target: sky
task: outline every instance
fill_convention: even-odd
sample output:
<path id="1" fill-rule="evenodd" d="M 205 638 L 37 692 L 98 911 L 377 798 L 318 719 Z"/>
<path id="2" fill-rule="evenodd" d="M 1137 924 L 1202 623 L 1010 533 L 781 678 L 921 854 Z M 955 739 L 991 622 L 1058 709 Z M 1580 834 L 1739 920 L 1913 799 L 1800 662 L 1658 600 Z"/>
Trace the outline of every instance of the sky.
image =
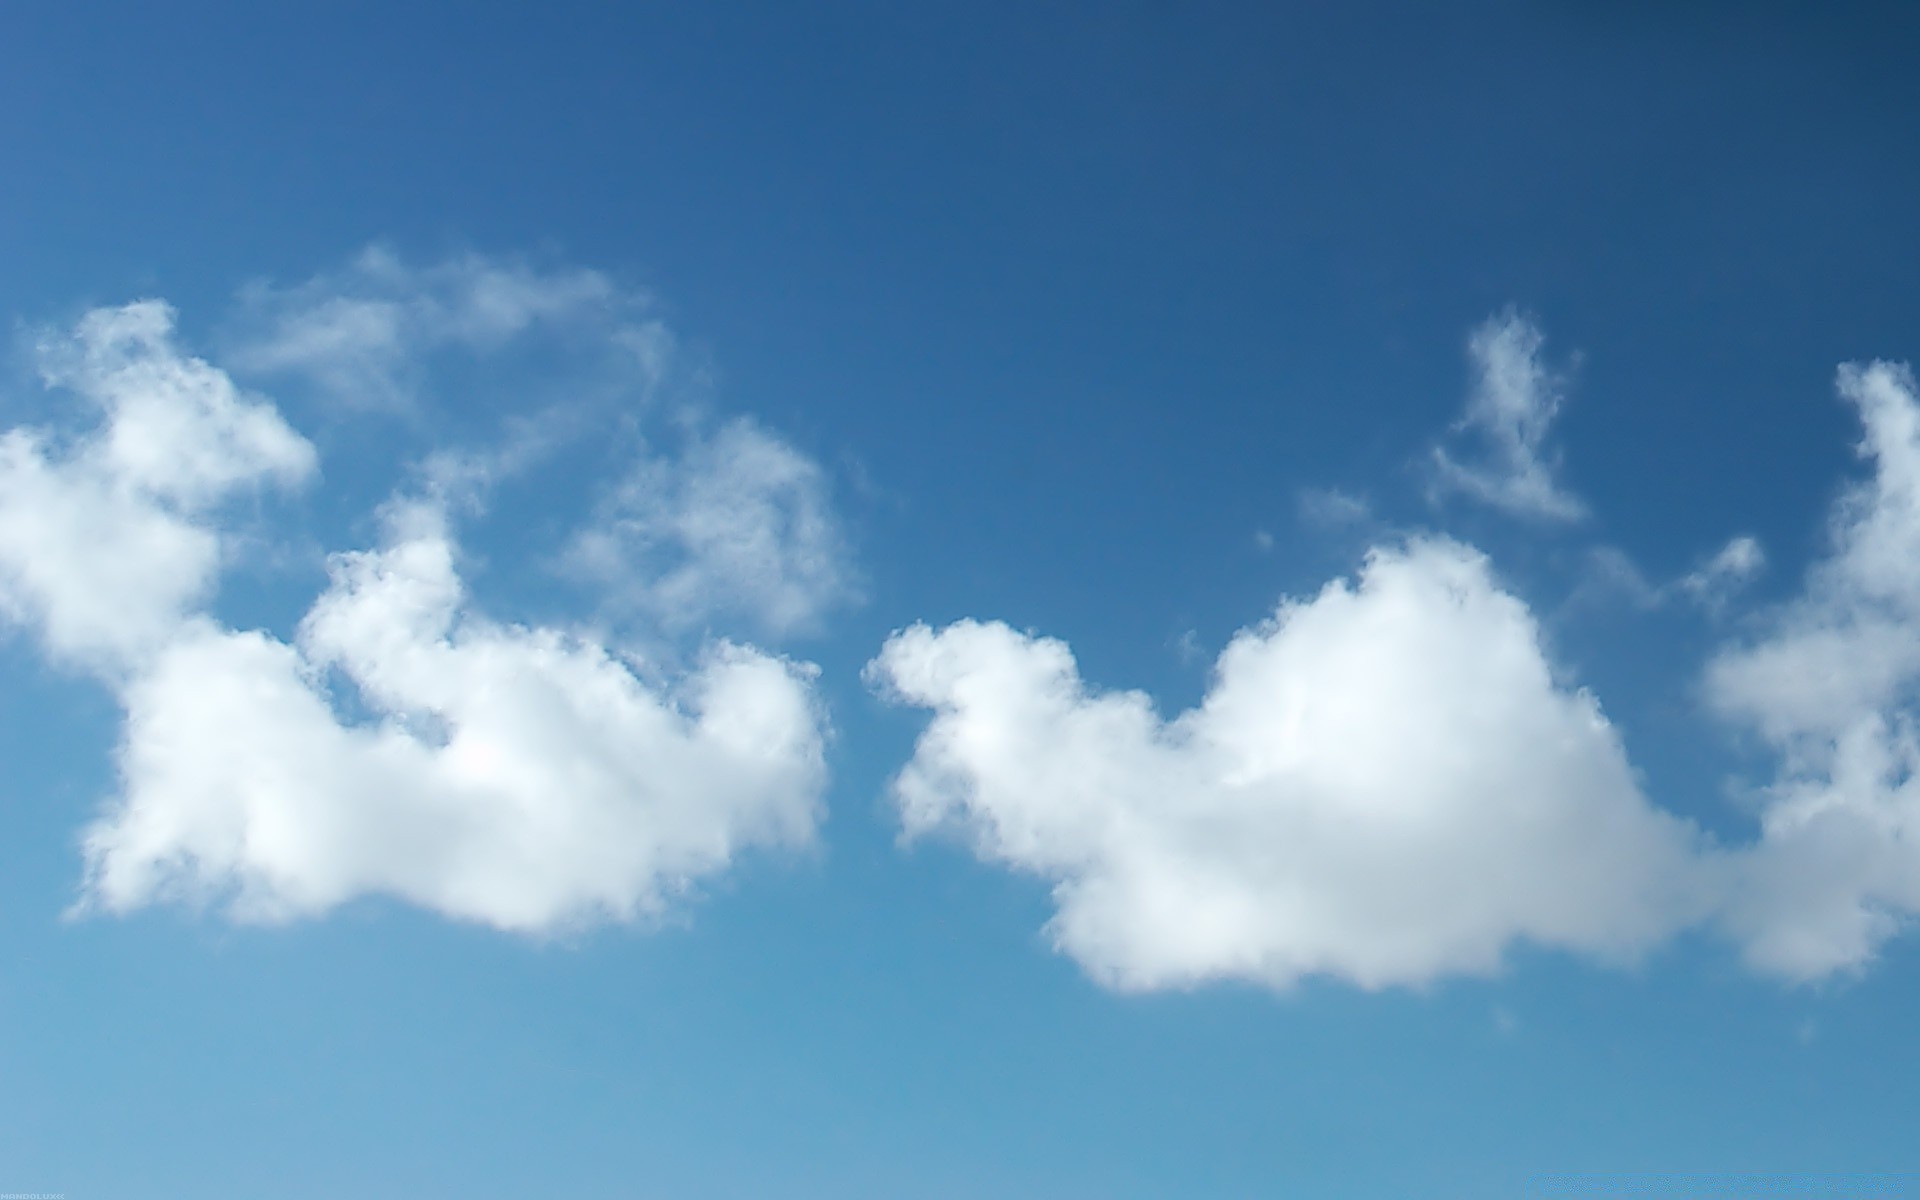
<path id="1" fill-rule="evenodd" d="M 1161 1197 L 1912 1196 L 1920 1099 L 1920 516 L 1919 81 L 1920 22 L 1898 5 L 755 5 L 12 5 L 0 24 L 0 1021 L 0 1196 Z"/>

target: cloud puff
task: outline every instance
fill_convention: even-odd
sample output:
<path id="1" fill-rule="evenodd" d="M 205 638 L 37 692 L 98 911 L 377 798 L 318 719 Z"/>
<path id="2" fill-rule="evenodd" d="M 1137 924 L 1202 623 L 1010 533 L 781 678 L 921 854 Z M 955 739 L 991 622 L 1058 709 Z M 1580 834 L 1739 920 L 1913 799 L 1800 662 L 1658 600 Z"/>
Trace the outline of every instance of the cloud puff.
<path id="1" fill-rule="evenodd" d="M 316 474 L 315 450 L 263 399 L 240 392 L 223 372 L 173 346 L 170 309 L 154 301 L 88 314 L 71 337 L 43 346 L 47 381 L 93 404 L 99 420 L 79 435 L 17 429 L 0 436 L 0 606 L 58 657 L 89 670 L 112 688 L 126 710 L 118 796 L 85 836 L 87 873 L 82 905 L 117 912 L 168 899 L 221 905 L 237 919 L 274 920 L 316 914 L 359 895 L 389 894 L 458 918 L 529 932 L 652 915 L 751 846 L 805 843 L 819 820 L 825 724 L 813 692 L 813 669 L 725 640 L 707 641 L 677 675 L 558 627 L 505 625 L 481 614 L 465 591 L 444 506 L 429 499 L 391 504 L 382 545 L 331 559 L 331 583 L 289 640 L 221 625 L 207 605 L 225 557 L 230 498 L 251 487 L 300 484 Z M 499 299 L 475 328 L 509 327 L 525 305 Z"/>
<path id="2" fill-rule="evenodd" d="M 1441 446 L 1433 449 L 1438 488 L 1462 493 L 1516 515 L 1542 520 L 1571 521 L 1585 516 L 1585 505 L 1556 481 L 1558 458 L 1547 448 L 1547 436 L 1564 399 L 1564 380 L 1542 362 L 1543 335 L 1535 325 L 1511 309 L 1489 319 L 1472 333 L 1468 350 L 1476 370 L 1476 383 L 1454 432 L 1464 435 L 1476 452 L 1463 459 Z"/>
<path id="3" fill-rule="evenodd" d="M 120 755 L 125 796 L 86 836 L 90 895 L 105 908 L 123 910 L 164 898 L 226 898 L 237 918 L 269 920 L 318 913 L 360 894 L 390 894 L 453 916 L 529 932 L 659 912 L 666 901 L 753 844 L 802 844 L 812 836 L 824 776 L 821 722 L 810 693 L 811 671 L 745 647 L 714 642 L 695 671 L 669 686 L 648 682 L 604 647 L 551 629 L 502 626 L 470 611 L 442 514 L 430 506 L 403 506 L 382 549 L 335 556 L 332 585 L 304 619 L 296 645 L 199 621 L 187 625 L 124 691 L 128 727 Z M 327 680 L 366 710 L 369 719 L 348 725 Z"/>
<path id="4" fill-rule="evenodd" d="M 1420 539 L 1371 553 L 1356 584 L 1337 580 L 1312 599 L 1284 603 L 1270 622 L 1242 631 L 1220 657 L 1210 691 L 1199 707 L 1164 721 L 1143 693 L 1090 690 L 1065 643 L 973 621 L 896 633 L 868 669 L 870 679 L 896 700 L 934 713 L 893 790 L 908 834 L 954 829 L 982 855 L 1051 880 L 1057 912 L 1048 929 L 1056 945 L 1111 987 L 1145 989 L 1236 978 L 1282 987 L 1314 974 L 1376 988 L 1493 971 L 1518 940 L 1616 959 L 1632 956 L 1698 918 L 1711 901 L 1694 829 L 1644 801 L 1615 733 L 1590 695 L 1556 682 L 1526 606 L 1496 586 L 1481 555 L 1452 541 Z"/>
<path id="5" fill-rule="evenodd" d="M 1920 409 L 1912 373 L 1903 366 L 1875 363 L 1839 370 L 1838 393 L 1858 410 L 1866 435 L 1859 451 L 1874 463 L 1873 477 L 1845 492 L 1833 509 L 1830 554 L 1810 570 L 1802 595 L 1775 613 L 1757 638 L 1725 649 L 1709 663 L 1705 692 L 1719 712 L 1756 730 L 1779 755 L 1779 773 L 1763 797 L 1761 844 L 1748 856 L 1727 918 L 1756 966 L 1806 979 L 1865 964 L 1883 941 L 1920 910 L 1920 742 L 1916 741 L 1916 699 L 1920 697 Z"/>
<path id="6" fill-rule="evenodd" d="M 772 636 L 815 631 L 826 612 L 857 597 L 845 541 L 831 503 L 827 478 L 818 465 L 748 419 L 737 419 L 710 435 L 696 433 L 677 456 L 646 455 L 600 505 L 592 523 L 572 538 L 565 556 L 573 571 L 602 585 L 615 611 L 642 615 L 675 630 L 698 629 L 716 620 L 746 620 Z"/>
<path id="7" fill-rule="evenodd" d="M 220 503 L 238 491 L 264 485 L 297 485 L 316 470 L 315 451 L 264 401 L 238 391 L 224 373 L 172 346 L 173 311 L 161 302 L 149 301 L 87 314 L 69 337 L 42 339 L 40 351 L 46 383 L 67 389 L 99 413 L 96 427 L 74 438 L 49 430 L 15 428 L 0 435 L 0 605 L 16 623 L 38 629 L 56 656 L 105 671 L 122 672 L 171 633 L 183 616 L 206 598 L 221 563 L 221 539 L 210 518 Z"/>

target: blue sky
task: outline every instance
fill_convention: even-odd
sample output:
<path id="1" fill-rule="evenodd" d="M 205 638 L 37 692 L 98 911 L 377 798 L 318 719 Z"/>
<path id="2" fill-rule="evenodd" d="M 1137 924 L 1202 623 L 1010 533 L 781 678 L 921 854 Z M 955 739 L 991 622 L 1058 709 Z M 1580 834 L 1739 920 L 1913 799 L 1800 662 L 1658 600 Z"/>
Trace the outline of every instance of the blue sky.
<path id="1" fill-rule="evenodd" d="M 1043 6 L 406 6 L 19 6 L 0 35 L 0 307 L 9 323 L 0 443 L 0 1192 L 103 1196 L 1145 1196 L 1910 1195 L 1914 1111 L 1920 650 L 1920 324 L 1915 20 L 1893 6 Z"/>

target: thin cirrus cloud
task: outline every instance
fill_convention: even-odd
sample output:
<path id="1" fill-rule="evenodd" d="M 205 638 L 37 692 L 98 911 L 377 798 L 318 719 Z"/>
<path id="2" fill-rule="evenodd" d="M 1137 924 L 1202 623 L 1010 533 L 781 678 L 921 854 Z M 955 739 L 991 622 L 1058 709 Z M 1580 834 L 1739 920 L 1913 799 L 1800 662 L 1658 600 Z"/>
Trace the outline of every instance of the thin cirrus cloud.
<path id="1" fill-rule="evenodd" d="M 1572 522 L 1586 516 L 1586 505 L 1558 481 L 1559 459 L 1547 440 L 1565 397 L 1565 379 L 1542 358 L 1545 340 L 1537 325 L 1512 308 L 1490 318 L 1474 331 L 1467 346 L 1476 376 L 1465 410 L 1453 429 L 1456 447 L 1436 446 L 1433 450 L 1436 493 L 1458 492 L 1517 516 L 1548 522 Z"/>
<path id="2" fill-rule="evenodd" d="M 447 348 L 482 354 L 500 349 L 537 330 L 588 335 L 585 340 L 629 352 L 648 384 L 658 381 L 672 352 L 672 337 L 663 324 L 647 315 L 648 297 L 621 288 L 601 272 L 578 268 L 543 271 L 523 262 L 468 253 L 423 266 L 412 265 L 391 250 L 377 246 L 364 250 L 346 267 L 288 287 L 258 280 L 243 289 L 227 338 L 233 369 L 266 376 L 302 375 L 317 381 L 335 400 L 359 409 L 409 408 L 428 382 L 428 358 Z"/>
<path id="3" fill-rule="evenodd" d="M 177 348 L 170 308 L 152 301 L 90 313 L 67 338 L 47 338 L 40 350 L 48 383 L 91 406 L 98 420 L 73 434 L 17 428 L 0 439 L 0 606 L 59 660 L 90 672 L 113 691 L 127 714 L 117 754 L 121 789 L 86 831 L 82 909 L 121 912 L 168 900 L 216 906 L 238 921 L 276 921 L 322 913 L 357 896 L 390 895 L 456 918 L 529 933 L 656 916 L 752 847 L 804 845 L 815 836 L 824 786 L 826 725 L 810 666 L 722 637 L 699 638 L 678 671 L 567 628 L 492 620 L 467 593 L 446 495 L 432 485 L 389 501 L 375 548 L 331 556 L 328 584 L 289 638 L 224 625 L 209 608 L 221 570 L 234 556 L 235 503 L 266 489 L 294 490 L 315 480 L 319 456 L 266 399 L 239 389 L 224 371 Z M 526 307 L 469 297 L 478 327 L 505 338 Z M 472 280 L 490 278 L 468 261 L 457 268 Z M 426 290 L 447 286 L 429 271 Z"/>

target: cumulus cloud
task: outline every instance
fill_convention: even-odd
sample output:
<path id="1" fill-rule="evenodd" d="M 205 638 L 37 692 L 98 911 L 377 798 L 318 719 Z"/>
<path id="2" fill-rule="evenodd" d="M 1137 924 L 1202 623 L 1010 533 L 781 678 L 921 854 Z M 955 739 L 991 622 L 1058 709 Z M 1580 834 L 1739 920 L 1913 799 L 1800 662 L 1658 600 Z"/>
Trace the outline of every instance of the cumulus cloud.
<path id="1" fill-rule="evenodd" d="M 772 636 L 815 631 L 826 612 L 857 597 L 844 538 L 832 506 L 827 477 L 817 464 L 748 419 L 736 419 L 710 435 L 696 433 L 677 456 L 646 455 L 600 505 L 592 523 L 574 536 L 565 555 L 572 570 L 602 585 L 616 610 L 639 614 L 677 630 L 703 627 L 716 620 L 746 620 Z"/>
<path id="2" fill-rule="evenodd" d="M 1489 319 L 1471 334 L 1468 348 L 1477 376 L 1465 410 L 1453 431 L 1469 447 L 1464 456 L 1443 446 L 1433 448 L 1437 487 L 1443 491 L 1457 491 L 1516 515 L 1540 520 L 1571 521 L 1585 516 L 1586 506 L 1557 481 L 1558 457 L 1546 443 L 1554 420 L 1564 402 L 1565 379 L 1547 367 L 1542 358 L 1544 336 L 1532 322 L 1511 309 Z"/>
<path id="3" fill-rule="evenodd" d="M 72 393 L 99 414 L 94 427 L 73 437 L 51 429 L 15 428 L 0 435 L 0 606 L 18 624 L 39 630 L 56 656 L 104 671 L 120 673 L 170 634 L 181 618 L 206 598 L 221 564 L 222 540 L 212 517 L 222 501 L 247 488 L 300 484 L 317 469 L 314 451 L 264 400 L 241 393 L 222 371 L 173 347 L 173 311 L 161 302 L 149 301 L 89 313 L 69 336 L 41 339 L 44 381 Z"/>
<path id="4" fill-rule="evenodd" d="M 908 834 L 951 829 L 985 857 L 1048 879 L 1056 906 L 1050 937 L 1097 979 L 1121 989 L 1145 989 L 1241 978 L 1281 988 L 1313 974 L 1377 988 L 1494 971 L 1517 941 L 1625 960 L 1700 917 L 1711 896 L 1694 829 L 1647 804 L 1615 733 L 1591 695 L 1556 680 L 1527 607 L 1495 583 L 1483 556 L 1451 540 L 1421 539 L 1372 552 L 1356 582 L 1334 581 L 1314 598 L 1285 602 L 1270 621 L 1242 631 L 1219 658 L 1210 691 L 1196 709 L 1163 720 L 1145 694 L 1089 688 L 1065 643 L 973 621 L 896 633 L 868 669 L 870 680 L 899 702 L 931 709 L 933 717 L 893 789 Z"/>
<path id="5" fill-rule="evenodd" d="M 1920 679 L 1920 409 L 1913 376 L 1907 367 L 1878 362 L 1841 368 L 1837 391 L 1858 411 L 1866 433 L 1859 452 L 1873 463 L 1873 477 L 1847 490 L 1832 511 L 1830 553 L 1810 570 L 1802 594 L 1773 615 L 1759 636 L 1719 652 L 1706 670 L 1706 694 L 1719 711 L 1755 730 L 1779 755 L 1779 773 L 1763 796 L 1761 843 L 1744 859 L 1743 876 L 1726 916 L 1755 965 L 1790 977 L 1809 978 L 1864 965 L 1883 941 L 1920 911 L 1920 743 L 1916 742 L 1916 701 Z"/>
<path id="6" fill-rule="evenodd" d="M 127 715 L 118 757 L 121 791 L 86 834 L 84 907 L 118 912 L 169 899 L 221 906 L 237 919 L 271 921 L 316 914 L 360 895 L 391 895 L 455 917 L 526 932 L 653 915 L 749 847 L 806 843 L 818 822 L 825 730 L 809 667 L 721 638 L 698 644 L 689 669 L 672 672 L 560 627 L 512 625 L 486 617 L 467 593 L 445 507 L 434 498 L 394 501 L 380 546 L 331 559 L 331 582 L 290 638 L 222 625 L 210 607 L 239 493 L 269 485 L 296 486 L 316 475 L 316 452 L 265 399 L 240 391 L 223 371 L 176 348 L 167 306 L 153 301 L 89 314 L 70 337 L 46 339 L 41 351 L 48 383 L 90 404 L 98 418 L 80 433 L 17 429 L 0 436 L 0 610 L 60 658 L 90 671 L 115 691 Z M 460 319 L 479 331 L 508 328 L 528 311 L 525 296 L 488 299 Z"/>
<path id="7" fill-rule="evenodd" d="M 125 796 L 86 836 L 90 895 L 106 909 L 123 910 L 165 898 L 222 899 L 240 919 L 271 920 L 318 913 L 356 896 L 380 893 L 504 929 L 544 931 L 597 919 L 651 915 L 701 877 L 723 868 L 746 845 L 804 843 L 812 836 L 823 779 L 822 726 L 810 692 L 811 671 L 746 647 L 714 642 L 694 672 L 670 685 L 649 682 L 604 647 L 552 629 L 499 625 L 474 612 L 463 591 L 443 515 L 430 505 L 399 508 L 386 546 L 334 558 L 331 588 L 313 605 L 294 644 L 195 620 L 126 688 L 127 732 L 120 756 Z M 347 724 L 329 679 L 368 712 L 368 720 Z"/>
<path id="8" fill-rule="evenodd" d="M 1052 941 L 1108 985 L 1141 990 L 1237 977 L 1279 987 L 1318 974 L 1373 988 L 1493 970 L 1517 942 L 1614 958 L 1632 955 L 1684 928 L 1708 924 L 1729 935 L 1756 970 L 1799 981 L 1862 969 L 1920 910 L 1920 391 L 1908 367 L 1880 362 L 1842 367 L 1837 391 L 1860 415 L 1871 474 L 1834 503 L 1828 551 L 1790 602 L 1744 619 L 1746 634 L 1715 652 L 1703 675 L 1707 702 L 1773 752 L 1772 777 L 1754 793 L 1757 838 L 1722 847 L 1643 797 L 1618 738 L 1591 697 L 1553 674 L 1528 608 L 1497 585 L 1477 552 L 1440 538 L 1375 549 L 1355 582 L 1338 581 L 1235 637 L 1197 708 L 1163 719 L 1143 693 L 1102 691 L 1083 682 L 1065 643 L 975 621 L 899 632 L 868 669 L 875 686 L 933 716 L 893 789 L 908 835 L 950 830 L 986 858 L 1045 878 L 1053 887 Z M 1538 369 L 1538 333 L 1509 315 L 1475 336 L 1487 381 L 1469 417 L 1505 447 L 1502 472 L 1454 480 L 1518 511 L 1571 516 L 1538 453 L 1558 394 Z M 1721 611 L 1767 564 L 1757 539 L 1741 534 L 1671 583 L 1651 584 L 1621 552 L 1602 547 L 1589 555 L 1589 583 L 1653 608 L 1681 598 Z"/>

